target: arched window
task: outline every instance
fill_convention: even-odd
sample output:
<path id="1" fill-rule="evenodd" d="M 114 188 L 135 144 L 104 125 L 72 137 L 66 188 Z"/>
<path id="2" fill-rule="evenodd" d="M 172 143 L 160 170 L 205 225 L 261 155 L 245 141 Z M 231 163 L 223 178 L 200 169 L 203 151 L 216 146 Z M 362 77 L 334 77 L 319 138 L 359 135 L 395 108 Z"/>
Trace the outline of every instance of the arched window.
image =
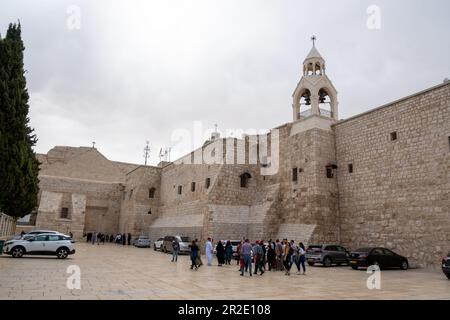
<path id="1" fill-rule="evenodd" d="M 320 64 L 318 63 L 316 63 L 315 66 L 315 75 L 322 75 L 322 69 Z"/>
<path id="2" fill-rule="evenodd" d="M 329 117 L 333 117 L 331 106 L 331 99 L 327 91 L 323 88 L 319 90 L 319 110 L 320 114 Z"/>
<path id="3" fill-rule="evenodd" d="M 248 188 L 249 179 L 251 179 L 251 175 L 250 174 L 246 172 L 246 173 L 241 174 L 240 177 L 240 184 L 241 188 Z"/>
<path id="4" fill-rule="evenodd" d="M 154 188 L 150 188 L 149 191 L 149 198 L 154 198 L 155 196 L 156 189 Z"/>
<path id="5" fill-rule="evenodd" d="M 300 109 L 300 114 L 298 115 L 298 119 L 300 119 L 302 117 L 306 117 L 310 115 L 311 115 L 311 94 L 309 90 L 307 88 L 302 95 L 301 95 L 299 103 Z"/>

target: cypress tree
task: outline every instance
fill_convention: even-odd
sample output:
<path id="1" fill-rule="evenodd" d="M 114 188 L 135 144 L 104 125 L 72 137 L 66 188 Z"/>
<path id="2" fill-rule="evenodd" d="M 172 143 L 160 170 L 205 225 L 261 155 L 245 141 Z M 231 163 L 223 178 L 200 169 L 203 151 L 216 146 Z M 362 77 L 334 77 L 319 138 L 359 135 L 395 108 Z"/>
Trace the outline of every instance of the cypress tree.
<path id="1" fill-rule="evenodd" d="M 29 119 L 28 115 L 29 109 L 28 101 L 29 97 L 26 86 L 26 80 L 24 74 L 23 52 L 25 48 L 21 36 L 21 24 L 10 24 L 5 39 L 0 38 L 0 211 L 14 217 L 22 217 L 32 212 L 37 206 L 39 163 L 33 150 L 37 140 L 34 130 L 29 126 Z"/>

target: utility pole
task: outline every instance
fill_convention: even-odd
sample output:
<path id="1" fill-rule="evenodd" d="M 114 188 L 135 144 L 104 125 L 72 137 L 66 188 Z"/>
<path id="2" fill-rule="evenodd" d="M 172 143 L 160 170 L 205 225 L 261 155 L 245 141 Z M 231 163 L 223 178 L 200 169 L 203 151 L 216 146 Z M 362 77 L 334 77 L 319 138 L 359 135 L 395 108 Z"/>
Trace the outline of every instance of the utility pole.
<path id="1" fill-rule="evenodd" d="M 146 141 L 146 148 L 145 146 L 144 151 L 145 164 L 147 167 L 147 161 L 150 156 L 150 152 L 149 141 Z"/>

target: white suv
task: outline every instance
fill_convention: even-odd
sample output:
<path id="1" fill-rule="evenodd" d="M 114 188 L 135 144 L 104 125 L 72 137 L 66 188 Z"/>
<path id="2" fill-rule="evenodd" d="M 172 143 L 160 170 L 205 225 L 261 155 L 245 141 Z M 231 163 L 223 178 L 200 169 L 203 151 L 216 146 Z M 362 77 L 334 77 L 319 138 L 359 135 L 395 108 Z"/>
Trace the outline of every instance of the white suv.
<path id="1" fill-rule="evenodd" d="M 67 256 L 75 253 L 75 247 L 74 242 L 69 236 L 61 234 L 40 234 L 23 239 L 7 241 L 4 246 L 4 253 L 11 255 L 15 258 L 19 258 L 25 255 L 56 255 L 60 259 L 65 259 Z"/>

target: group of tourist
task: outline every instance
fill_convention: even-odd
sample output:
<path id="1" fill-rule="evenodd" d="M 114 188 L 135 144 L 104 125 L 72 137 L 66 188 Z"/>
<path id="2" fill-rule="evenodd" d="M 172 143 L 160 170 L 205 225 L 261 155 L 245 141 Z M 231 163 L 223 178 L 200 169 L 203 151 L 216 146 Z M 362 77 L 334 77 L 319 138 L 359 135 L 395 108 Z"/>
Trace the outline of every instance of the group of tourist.
<path id="1" fill-rule="evenodd" d="M 300 274 L 302 268 L 304 276 L 306 274 L 305 257 L 306 251 L 304 246 L 301 242 L 297 245 L 294 240 L 289 241 L 285 238 L 281 243 L 278 239 L 274 242 L 271 240 L 266 244 L 264 240 L 256 241 L 254 245 L 250 244 L 249 239 L 246 239 L 238 245 L 237 254 L 238 252 L 238 264 L 241 266 L 239 270 L 242 277 L 247 271 L 251 277 L 252 275 L 252 262 L 255 266 L 253 274 L 257 274 L 259 270 L 261 276 L 266 270 L 266 265 L 269 272 L 270 271 L 284 271 L 286 276 L 290 276 L 291 267 L 295 264 L 297 268 L 297 274 Z"/>
<path id="2" fill-rule="evenodd" d="M 86 241 L 87 243 L 91 242 L 93 244 L 100 244 L 111 243 L 115 242 L 118 245 L 131 245 L 131 240 L 132 238 L 131 233 L 125 234 L 126 233 L 120 234 L 120 233 L 115 235 L 111 234 L 106 234 L 98 232 L 94 232 L 92 233 L 88 233 L 83 235 L 83 237 L 86 237 Z"/>
<path id="3" fill-rule="evenodd" d="M 306 275 L 305 256 L 306 252 L 305 247 L 301 242 L 297 245 L 294 240 L 288 241 L 287 239 L 272 241 L 271 238 L 267 244 L 264 240 L 257 241 L 252 245 L 248 238 L 241 241 L 237 248 L 235 256 L 241 276 L 248 272 L 250 276 L 260 273 L 260 275 L 264 274 L 266 270 L 271 271 L 284 271 L 285 275 L 289 276 L 293 265 L 297 267 L 297 274 L 300 274 L 303 269 L 303 275 Z M 208 237 L 205 248 L 205 252 L 208 266 L 212 266 L 213 257 L 215 253 L 217 258 L 218 266 L 226 265 L 230 265 L 233 258 L 233 246 L 229 240 L 224 243 L 220 240 L 216 245 L 214 250 L 213 240 Z M 202 264 L 200 247 L 196 238 L 190 246 L 191 269 L 197 270 Z M 179 251 L 179 244 L 175 239 L 172 243 L 172 262 L 176 262 Z M 254 270 L 252 273 L 252 266 L 254 263 Z"/>

